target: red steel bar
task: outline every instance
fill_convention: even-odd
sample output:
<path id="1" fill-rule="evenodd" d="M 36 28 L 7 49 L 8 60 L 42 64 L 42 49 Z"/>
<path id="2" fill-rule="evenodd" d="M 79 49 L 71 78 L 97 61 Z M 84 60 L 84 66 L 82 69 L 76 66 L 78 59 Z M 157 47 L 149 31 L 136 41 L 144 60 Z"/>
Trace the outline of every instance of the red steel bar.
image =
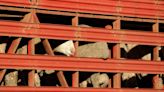
<path id="1" fill-rule="evenodd" d="M 48 40 L 49 39 L 45 39 L 42 41 L 45 51 L 46 51 L 48 55 L 50 55 L 54 56 L 55 55 Z"/>
<path id="2" fill-rule="evenodd" d="M 79 87 L 79 71 L 75 71 L 77 72 L 73 72 L 72 77 L 72 87 Z"/>
<path id="3" fill-rule="evenodd" d="M 68 88 L 52 87 L 0 87 L 0 91 L 3 92 L 163 92 L 163 90 L 151 89 L 116 89 L 112 88 L 114 89 L 106 88 L 101 89 L 103 88 Z"/>
<path id="4" fill-rule="evenodd" d="M 62 87 L 68 87 L 68 84 L 65 78 L 63 71 L 58 71 L 57 74 L 57 76 Z"/>
<path id="5" fill-rule="evenodd" d="M 164 64 L 162 61 L 160 62 L 151 61 L 149 62 L 141 60 L 136 60 L 112 59 L 104 60 L 100 59 L 82 58 L 67 57 L 57 56 L 43 56 L 37 55 L 33 56 L 27 55 L 20 55 L 4 54 L 0 54 L 0 68 L 19 69 L 38 69 L 57 70 L 64 70 L 75 71 L 79 70 L 80 71 L 87 71 L 106 72 L 130 72 L 143 73 L 147 73 L 160 74 L 164 73 Z M 97 67 L 98 66 L 100 67 Z"/>
<path id="6" fill-rule="evenodd" d="M 38 2 L 34 3 L 30 2 L 30 0 L 20 0 L 22 1 L 16 0 L 0 0 L 1 4 L 0 2 L 1 5 L 6 5 L 24 7 L 30 7 L 43 9 L 58 10 L 68 11 L 79 12 L 91 13 L 100 14 L 105 14 L 112 15 L 110 14 L 125 16 L 146 17 L 144 18 L 164 18 L 163 12 L 164 10 L 164 1 L 157 1 L 151 0 L 147 1 L 135 0 L 90 0 L 92 1 L 88 0 L 39 0 Z"/>
<path id="7" fill-rule="evenodd" d="M 0 70 L 0 83 L 1 83 L 5 75 L 6 71 L 6 69 L 2 69 L 4 70 Z"/>
<path id="8" fill-rule="evenodd" d="M 29 70 L 28 77 L 28 86 L 35 86 L 35 70 L 31 70 L 30 72 Z M 32 39 L 30 39 L 28 43 L 28 55 L 35 55 L 35 47 L 34 40 Z"/>
<path id="9" fill-rule="evenodd" d="M 28 86 L 34 87 L 35 85 L 35 77 L 34 79 L 35 75 L 35 70 L 30 70 L 28 74 Z"/>
<path id="10" fill-rule="evenodd" d="M 121 73 L 116 73 L 118 74 L 114 74 L 113 79 L 113 88 L 121 88 Z M 121 52 L 120 47 L 120 43 L 118 43 L 114 46 L 113 47 L 113 58 L 116 59 L 120 59 Z M 113 22 L 113 29 L 116 29 L 114 30 L 119 31 L 121 28 L 121 21 L 119 17 L 118 18 L 118 19 Z"/>
<path id="11" fill-rule="evenodd" d="M 154 76 L 152 82 L 153 80 L 153 88 L 157 89 L 161 89 L 159 86 L 160 80 L 159 75 L 156 75 Z M 153 48 L 153 60 L 158 61 L 159 61 L 159 46 L 157 46 Z M 159 32 L 159 23 L 157 22 L 155 24 L 154 23 L 152 27 L 153 31 L 154 32 Z"/>
<path id="12" fill-rule="evenodd" d="M 35 86 L 35 70 L 31 70 L 28 74 L 28 86 Z M 35 55 L 35 47 L 34 40 L 32 39 L 30 39 L 28 43 L 28 55 Z"/>
<path id="13" fill-rule="evenodd" d="M 73 72 L 72 77 L 72 87 L 79 87 L 79 72 L 77 71 L 78 72 Z M 72 19 L 72 26 L 73 26 L 77 27 L 79 23 L 79 17 L 77 15 L 73 18 Z M 79 45 L 79 41 L 76 41 L 74 45 L 75 47 L 75 52 L 76 50 L 77 49 Z M 74 54 L 75 58 L 77 54 L 77 53 L 76 51 Z M 73 30 L 77 32 L 79 31 L 77 30 Z"/>
<path id="14" fill-rule="evenodd" d="M 69 16 L 76 16 L 77 14 L 76 12 L 69 12 L 54 10 L 52 11 L 40 9 L 37 9 L 37 13 L 48 14 L 60 15 Z M 110 19 L 114 20 L 117 19 L 117 16 L 101 15 L 93 14 L 79 13 L 78 12 L 78 16 L 80 17 L 93 18 L 106 19 Z M 128 17 L 129 16 L 125 17 L 121 17 L 121 20 L 128 21 L 133 21 L 142 22 L 146 22 L 155 23 L 156 21 L 156 19 L 144 18 Z M 24 12 L 29 12 L 32 10 L 28 8 L 9 7 L 10 6 L 0 6 L 0 9 L 3 10 L 15 11 Z M 159 23 L 164 23 L 164 20 L 158 20 Z"/>
<path id="15" fill-rule="evenodd" d="M 32 24 L 16 22 L 0 21 L 0 35 L 6 36 L 10 35 L 11 36 L 16 36 L 31 37 L 48 38 L 53 39 L 57 39 L 74 40 L 93 41 L 104 41 L 117 43 L 122 42 L 129 43 L 133 43 L 147 45 L 164 45 L 164 34 L 162 33 L 144 32 L 139 31 L 123 30 L 118 31 L 105 29 L 106 28 L 81 28 L 69 26 L 60 25 L 36 24 Z M 27 29 L 27 25 L 31 25 L 31 28 Z M 38 25 L 41 28 L 37 28 Z M 73 30 L 78 30 L 78 32 L 77 32 Z"/>
<path id="16" fill-rule="evenodd" d="M 35 13 L 35 10 L 32 10 L 30 13 L 26 14 L 24 18 L 21 20 L 24 20 L 24 22 L 31 23 L 38 23 L 38 19 L 37 21 L 34 17 L 35 15 L 34 11 Z M 35 85 L 35 70 L 30 70 L 28 74 L 28 86 L 30 86 L 34 87 Z M 35 46 L 34 39 L 30 39 L 28 42 L 28 48 L 27 46 L 28 50 L 27 48 L 28 52 L 28 55 L 35 55 Z M 28 25 L 27 28 L 29 28 Z"/>
<path id="17" fill-rule="evenodd" d="M 109 79 L 108 88 L 112 88 L 112 78 L 110 77 Z M 106 25 L 105 28 L 111 30 L 112 28 L 112 26 L 110 25 Z M 110 52 L 109 58 L 113 58 L 111 57 L 112 55 L 111 56 L 112 52 L 111 51 L 113 50 L 109 49 L 109 54 Z"/>
<path id="18" fill-rule="evenodd" d="M 13 40 L 7 52 L 7 53 L 14 54 L 16 51 L 20 42 L 22 38 L 17 38 Z"/>

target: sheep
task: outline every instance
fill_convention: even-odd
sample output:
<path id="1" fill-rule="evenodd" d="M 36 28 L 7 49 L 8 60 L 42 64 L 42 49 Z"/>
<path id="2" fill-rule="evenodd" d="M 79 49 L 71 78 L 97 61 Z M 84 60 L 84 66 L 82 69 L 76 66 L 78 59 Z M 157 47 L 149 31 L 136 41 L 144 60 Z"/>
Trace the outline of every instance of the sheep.
<path id="1" fill-rule="evenodd" d="M 57 52 L 58 52 L 62 53 L 67 56 L 73 56 L 75 52 L 75 49 L 74 44 L 72 40 L 68 40 L 70 41 L 67 41 L 58 46 L 52 51 Z"/>
<path id="2" fill-rule="evenodd" d="M 107 59 L 109 56 L 108 46 L 106 42 L 94 42 L 96 43 L 92 43 L 81 46 L 78 47 L 76 53 L 77 51 L 77 55 L 75 56 L 80 57 L 85 57 L 100 58 Z M 67 56 L 73 56 L 75 53 L 75 49 L 74 44 L 72 40 L 68 40 L 70 41 L 67 41 L 56 47 L 53 51 L 55 52 L 59 52 Z M 80 24 L 79 27 L 82 27 L 91 28 L 91 26 L 84 24 Z"/>
<path id="3" fill-rule="evenodd" d="M 151 56 L 150 49 L 145 46 L 137 46 L 137 44 L 121 44 L 121 48 L 122 48 L 126 51 L 128 59 L 129 58 L 135 59 L 139 59 L 141 58 L 143 60 L 151 60 Z M 153 75 L 146 74 L 142 73 L 134 74 L 136 73 L 122 73 L 122 81 L 126 83 L 124 83 L 125 85 L 123 86 L 127 87 L 131 86 L 132 88 L 132 86 L 138 88 L 140 86 L 138 82 L 138 81 L 142 84 L 144 78 L 150 78 L 151 80 L 153 79 Z M 162 80 L 162 78 L 159 78 L 158 82 L 159 80 L 159 89 L 160 88 L 162 88 L 162 86 L 160 86 L 161 85 L 163 85 Z M 140 51 L 141 51 L 142 49 L 142 53 L 137 52 Z M 150 84 L 152 84 L 152 82 L 153 81 L 148 81 L 151 82 Z M 135 51 L 133 50 L 136 49 Z"/>
<path id="4" fill-rule="evenodd" d="M 75 48 L 74 44 L 72 40 L 69 40 L 65 42 L 56 47 L 56 48 L 52 51 L 61 53 L 67 56 L 73 56 L 75 52 Z M 80 24 L 82 25 L 79 25 L 79 27 L 91 27 L 89 26 L 84 24 Z"/>
<path id="5" fill-rule="evenodd" d="M 6 43 L 1 43 L 0 46 L 0 53 L 5 53 L 5 52 L 7 45 Z"/>
<path id="6" fill-rule="evenodd" d="M 17 86 L 18 76 L 18 71 L 13 71 L 15 72 L 11 72 L 7 74 L 6 74 L 4 78 L 5 86 Z"/>
<path id="7" fill-rule="evenodd" d="M 95 73 L 93 74 L 87 79 L 81 82 L 79 86 L 81 87 L 85 87 L 83 88 L 87 87 L 88 84 L 92 84 L 94 88 L 104 88 L 108 86 L 109 82 L 109 78 L 107 74 L 105 73 L 99 74 L 101 73 Z"/>
<path id="8" fill-rule="evenodd" d="M 34 84 L 36 87 L 40 87 L 41 86 L 41 82 L 40 77 L 38 73 L 35 73 L 34 78 Z"/>

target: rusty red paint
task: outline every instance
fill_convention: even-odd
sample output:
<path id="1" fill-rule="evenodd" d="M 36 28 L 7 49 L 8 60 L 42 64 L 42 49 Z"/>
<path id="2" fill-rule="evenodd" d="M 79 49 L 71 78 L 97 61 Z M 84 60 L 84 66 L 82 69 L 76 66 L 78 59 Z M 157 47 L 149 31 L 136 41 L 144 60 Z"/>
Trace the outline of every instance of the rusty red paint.
<path id="1" fill-rule="evenodd" d="M 156 89 L 160 89 L 159 85 L 160 81 L 160 79 L 158 75 L 155 75 L 153 78 L 152 83 L 153 81 L 153 88 Z M 157 46 L 153 48 L 153 60 L 158 61 L 160 60 L 158 60 L 159 56 L 159 46 Z M 157 21 L 152 27 L 153 32 L 159 32 L 159 24 Z"/>
<path id="2" fill-rule="evenodd" d="M 104 60 L 100 59 L 79 58 L 69 57 L 53 56 L 55 57 L 49 56 L 42 56 L 38 55 L 34 56 L 26 55 L 16 55 L 4 54 L 0 54 L 0 68 L 7 68 L 11 69 L 15 68 L 24 69 L 41 69 L 56 70 L 60 70 L 75 71 L 79 70 L 80 71 L 87 71 L 106 72 L 126 72 L 147 73 L 160 74 L 164 73 L 164 64 L 161 60 L 161 62 L 157 62 L 151 61 L 150 62 L 139 60 L 113 59 Z M 97 67 L 98 66 L 100 67 Z"/>
<path id="3" fill-rule="evenodd" d="M 93 88 L 68 88 L 52 87 L 0 87 L 0 91 L 3 92 L 163 92 L 163 90 L 147 89 L 117 89 L 103 88 L 104 89 L 96 88 L 97 89 Z"/>
<path id="4" fill-rule="evenodd" d="M 0 27 L 1 27 L 0 31 L 0 35 L 6 36 L 10 35 L 11 36 L 15 36 L 32 37 L 49 38 L 53 39 L 57 39 L 74 40 L 93 41 L 104 41 L 117 43 L 122 42 L 133 43 L 147 45 L 160 45 L 164 46 L 164 34 L 162 33 L 144 32 L 136 30 L 137 31 L 125 30 L 116 31 L 114 30 L 110 30 L 103 28 L 81 28 L 69 26 L 63 25 L 57 25 L 39 24 L 40 29 L 35 29 L 39 25 L 24 23 L 16 22 L 0 21 Z M 77 32 L 73 30 L 79 30 L 78 35 L 82 36 L 79 38 L 75 37 L 75 34 L 77 34 Z M 28 29 L 23 29 L 28 25 L 32 25 L 31 29 L 27 30 Z M 10 30 L 11 29 L 13 30 Z"/>
<path id="5" fill-rule="evenodd" d="M 77 71 L 78 72 L 73 72 L 72 77 L 72 87 L 79 87 L 79 72 Z M 77 15 L 73 18 L 72 19 L 72 26 L 73 26 L 77 27 L 79 23 L 79 17 Z M 76 41 L 74 44 L 75 48 L 75 52 L 73 56 L 76 57 L 77 53 L 76 49 L 77 49 L 79 45 L 79 41 Z M 75 30 L 73 31 L 77 31 L 79 30 Z"/>
<path id="6" fill-rule="evenodd" d="M 0 83 L 1 83 L 5 75 L 6 71 L 6 69 L 2 69 L 4 70 L 0 70 Z"/>
<path id="7" fill-rule="evenodd" d="M 114 73 L 113 80 L 113 88 L 121 88 L 121 74 L 119 73 L 115 74 Z M 120 59 L 121 53 L 120 47 L 120 43 L 118 43 L 114 46 L 113 47 L 113 58 L 116 59 Z M 119 17 L 118 19 L 113 22 L 113 29 L 116 31 L 120 31 L 121 27 L 121 21 Z"/>

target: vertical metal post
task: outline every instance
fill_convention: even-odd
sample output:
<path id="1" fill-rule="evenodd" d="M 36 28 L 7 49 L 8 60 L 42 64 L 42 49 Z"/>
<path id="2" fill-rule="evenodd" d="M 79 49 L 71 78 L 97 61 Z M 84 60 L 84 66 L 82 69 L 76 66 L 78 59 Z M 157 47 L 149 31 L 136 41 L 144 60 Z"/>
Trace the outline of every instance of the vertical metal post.
<path id="1" fill-rule="evenodd" d="M 112 88 L 112 78 L 109 78 L 109 81 L 108 88 Z M 110 25 L 106 25 L 105 27 L 106 29 L 111 30 L 112 28 L 112 26 Z M 110 56 L 108 57 L 111 58 L 111 50 L 109 49 Z"/>
<path id="2" fill-rule="evenodd" d="M 48 40 L 49 39 L 44 39 L 43 42 L 42 42 L 45 49 L 48 54 L 54 56 L 55 55 L 52 49 Z"/>
<path id="3" fill-rule="evenodd" d="M 31 70 L 28 74 L 28 86 L 34 87 L 35 85 L 35 76 L 34 78 L 35 74 L 35 70 Z"/>
<path id="4" fill-rule="evenodd" d="M 57 76 L 62 87 L 69 87 L 63 73 L 63 71 L 58 71 L 57 74 Z"/>
<path id="5" fill-rule="evenodd" d="M 31 70 L 28 74 L 28 86 L 35 86 L 35 70 Z M 35 46 L 33 40 L 34 39 L 30 39 L 28 43 L 28 55 L 34 55 L 35 53 Z"/>
<path id="6" fill-rule="evenodd" d="M 155 75 L 153 78 L 153 88 L 156 89 L 160 89 L 160 85 L 159 87 L 160 82 L 159 75 Z M 157 46 L 153 48 L 153 60 L 155 61 L 159 61 L 159 46 Z M 154 23 L 152 27 L 153 31 L 154 32 L 159 32 L 159 23 L 157 22 L 155 24 Z"/>
<path id="7" fill-rule="evenodd" d="M 16 50 L 18 47 L 22 38 L 17 38 L 13 40 L 7 52 L 8 53 L 13 54 L 17 51 Z"/>
<path id="8" fill-rule="evenodd" d="M 0 83 L 1 83 L 3 78 L 4 78 L 6 71 L 6 69 L 2 69 L 4 70 L 0 70 Z"/>
<path id="9" fill-rule="evenodd" d="M 73 73 L 72 76 L 72 87 L 79 87 L 79 72 L 77 71 Z M 78 26 L 78 22 L 79 22 L 78 16 L 75 16 L 72 20 L 72 26 Z M 76 49 L 78 48 L 79 42 L 77 40 L 74 45 L 75 45 L 75 52 L 74 56 L 76 57 L 77 54 L 77 50 Z M 76 29 L 75 31 L 77 31 Z"/>
<path id="10" fill-rule="evenodd" d="M 31 70 L 28 74 L 28 86 L 35 86 L 35 70 Z M 28 47 L 27 45 L 28 51 L 28 55 L 35 55 L 35 44 L 33 39 L 30 39 L 28 43 Z M 35 13 L 36 15 L 36 10 L 34 9 L 33 8 L 30 14 L 29 12 L 29 18 L 30 16 L 29 20 L 26 21 L 29 23 L 37 23 L 40 21 L 36 20 L 35 16 L 36 18 Z"/>
<path id="11" fill-rule="evenodd" d="M 118 73 L 114 75 L 113 78 L 113 88 L 121 88 L 121 75 L 122 74 Z M 117 43 L 113 48 L 113 58 L 116 59 L 120 59 L 120 43 Z M 113 29 L 116 30 L 116 31 L 121 29 L 121 21 L 119 17 L 118 19 L 113 22 Z"/>

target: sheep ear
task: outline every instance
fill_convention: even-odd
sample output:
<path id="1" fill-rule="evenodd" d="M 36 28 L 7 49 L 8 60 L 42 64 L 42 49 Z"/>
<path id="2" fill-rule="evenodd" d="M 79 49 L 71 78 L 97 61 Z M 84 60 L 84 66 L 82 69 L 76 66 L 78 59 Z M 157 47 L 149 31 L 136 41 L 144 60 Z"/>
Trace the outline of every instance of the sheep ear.
<path id="1" fill-rule="evenodd" d="M 89 78 L 88 77 L 87 81 L 90 85 L 91 83 L 91 79 Z"/>

